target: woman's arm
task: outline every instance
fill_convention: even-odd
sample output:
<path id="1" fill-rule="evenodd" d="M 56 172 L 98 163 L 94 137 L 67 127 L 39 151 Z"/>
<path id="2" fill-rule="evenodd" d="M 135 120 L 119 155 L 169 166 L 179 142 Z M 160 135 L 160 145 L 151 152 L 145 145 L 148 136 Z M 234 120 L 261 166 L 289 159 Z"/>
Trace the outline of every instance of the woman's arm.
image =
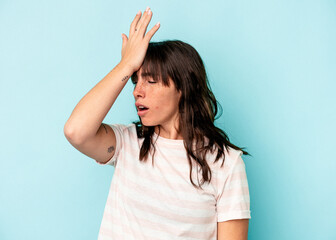
<path id="1" fill-rule="evenodd" d="M 114 156 L 117 144 L 115 134 L 111 127 L 106 124 L 102 123 L 103 120 L 127 81 L 131 73 L 129 67 L 119 64 L 88 93 L 81 100 L 73 111 L 69 119 L 64 126 L 64 132 L 65 136 L 72 146 L 82 153 L 100 163 L 106 164 L 105 163 Z"/>
<path id="2" fill-rule="evenodd" d="M 67 138 L 77 144 L 80 144 L 90 138 L 93 138 L 97 133 L 99 129 L 105 130 L 101 126 L 102 122 L 105 117 L 123 88 L 132 74 L 140 68 L 143 62 L 148 46 L 150 40 L 159 27 L 159 24 L 156 25 L 145 35 L 147 27 L 152 17 L 152 13 L 149 8 L 141 17 L 141 12 L 138 13 L 131 24 L 129 38 L 129 40 L 125 34 L 122 35 L 123 40 L 122 49 L 122 58 L 119 64 L 89 91 L 80 101 L 76 106 L 71 114 L 64 127 L 64 133 Z"/>
<path id="3" fill-rule="evenodd" d="M 92 136 L 96 135 L 97 131 L 101 125 L 103 120 L 112 106 L 116 99 L 127 82 L 133 71 L 126 65 L 120 63 L 111 71 L 87 93 L 78 103 L 71 114 L 64 127 L 64 132 L 67 137 L 77 144 L 81 143 Z"/>
<path id="4" fill-rule="evenodd" d="M 247 240 L 248 238 L 248 229 L 249 219 L 239 219 L 235 220 L 231 220 L 217 223 L 217 240 Z"/>
<path id="5" fill-rule="evenodd" d="M 111 127 L 106 124 L 102 123 L 107 114 L 132 74 L 140 68 L 143 62 L 150 40 L 159 27 L 159 24 L 156 25 L 146 34 L 147 27 L 152 17 L 152 13 L 148 7 L 141 17 L 141 10 L 137 14 L 131 24 L 129 35 L 129 39 L 125 34 L 121 34 L 123 39 L 121 52 L 122 58 L 119 64 L 111 71 L 86 94 L 75 107 L 64 127 L 64 134 L 67 139 L 77 150 L 101 163 L 105 163 L 114 156 L 116 145 L 116 137 Z"/>

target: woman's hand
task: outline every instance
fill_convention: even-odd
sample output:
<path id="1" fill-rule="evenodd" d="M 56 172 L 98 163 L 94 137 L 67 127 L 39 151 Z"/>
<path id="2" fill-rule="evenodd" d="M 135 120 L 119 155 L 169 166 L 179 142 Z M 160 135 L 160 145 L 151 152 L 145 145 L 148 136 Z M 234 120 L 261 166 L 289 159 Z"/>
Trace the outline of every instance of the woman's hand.
<path id="1" fill-rule="evenodd" d="M 159 29 L 160 25 L 159 22 L 149 31 L 145 34 L 149 23 L 152 16 L 152 12 L 148 6 L 142 17 L 141 15 L 141 11 L 139 11 L 132 22 L 130 27 L 129 38 L 124 34 L 122 34 L 122 40 L 123 38 L 121 55 L 122 55 L 121 63 L 130 67 L 133 72 L 137 71 L 141 66 L 144 60 L 148 46 L 150 40 L 155 33 Z"/>

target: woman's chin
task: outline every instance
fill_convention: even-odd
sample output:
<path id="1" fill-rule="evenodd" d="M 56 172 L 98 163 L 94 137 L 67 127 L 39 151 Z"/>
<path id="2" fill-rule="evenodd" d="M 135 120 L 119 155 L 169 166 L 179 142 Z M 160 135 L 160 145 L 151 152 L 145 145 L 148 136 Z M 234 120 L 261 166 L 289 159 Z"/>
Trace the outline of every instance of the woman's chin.
<path id="1" fill-rule="evenodd" d="M 155 126 L 158 125 L 153 122 L 144 120 L 145 119 L 141 119 L 141 121 L 142 125 L 148 127 Z"/>
<path id="2" fill-rule="evenodd" d="M 156 126 L 156 124 L 146 123 L 147 122 L 142 122 L 142 125 L 148 127 Z"/>

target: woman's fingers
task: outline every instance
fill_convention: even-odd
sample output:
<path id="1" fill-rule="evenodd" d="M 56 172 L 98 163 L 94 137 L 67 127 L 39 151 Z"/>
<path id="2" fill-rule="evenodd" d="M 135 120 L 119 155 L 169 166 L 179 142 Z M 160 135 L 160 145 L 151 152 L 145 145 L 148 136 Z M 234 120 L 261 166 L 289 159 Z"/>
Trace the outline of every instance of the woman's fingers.
<path id="1" fill-rule="evenodd" d="M 123 57 L 125 49 L 128 39 L 126 35 L 122 33 L 122 49 L 121 54 Z"/>
<path id="2" fill-rule="evenodd" d="M 125 62 L 125 63 L 133 68 L 131 69 L 135 71 L 139 69 L 145 57 L 149 42 L 152 37 L 161 25 L 157 24 L 146 34 L 147 28 L 152 17 L 152 12 L 148 7 L 141 17 L 141 11 L 136 15 L 131 24 L 129 37 L 122 33 L 122 38 L 123 40 L 122 45 L 122 49 L 121 53 L 122 57 L 121 62 Z"/>
<path id="3" fill-rule="evenodd" d="M 142 17 L 138 23 L 137 27 L 139 35 L 140 33 L 142 37 L 145 35 L 147 28 L 148 25 L 150 21 L 152 16 L 152 12 L 150 8 L 147 8 Z"/>
<path id="4" fill-rule="evenodd" d="M 134 33 L 135 29 L 137 26 L 139 20 L 141 16 L 141 11 L 139 11 L 136 15 L 134 19 L 131 24 L 129 35 L 130 36 Z"/>
<path id="5" fill-rule="evenodd" d="M 148 31 L 144 38 L 145 39 L 149 42 L 150 40 L 159 28 L 160 26 L 160 22 L 159 22 L 155 25 L 154 26 L 150 31 Z"/>

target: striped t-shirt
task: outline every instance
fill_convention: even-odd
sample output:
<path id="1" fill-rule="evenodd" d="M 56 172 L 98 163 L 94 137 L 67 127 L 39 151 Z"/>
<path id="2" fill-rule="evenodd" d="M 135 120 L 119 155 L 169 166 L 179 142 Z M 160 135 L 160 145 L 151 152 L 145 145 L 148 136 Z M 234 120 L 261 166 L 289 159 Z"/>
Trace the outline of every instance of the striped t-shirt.
<path id="1" fill-rule="evenodd" d="M 206 240 L 215 240 L 217 236 L 217 222 L 238 219 L 251 218 L 250 211 L 250 199 L 247 179 L 244 162 L 242 158 L 242 152 L 231 148 L 225 152 L 225 161 L 222 168 L 222 157 L 214 164 L 215 154 L 209 153 L 206 158 L 212 173 L 211 183 L 206 183 L 202 185 L 203 190 L 195 188 L 191 183 L 189 177 L 190 169 L 183 140 L 178 140 L 163 138 L 154 133 L 153 139 L 155 143 L 154 167 L 152 163 L 151 153 L 146 162 L 140 162 L 139 153 L 143 140 L 137 137 L 135 125 L 110 124 L 116 136 L 116 147 L 114 156 L 106 163 L 115 167 L 105 208 L 97 240 L 149 240 L 170 240 L 174 239 L 193 240 L 199 239 Z M 195 163 L 192 175 L 194 183 L 198 185 Z M 201 182 L 203 176 L 199 173 L 199 181 Z"/>

